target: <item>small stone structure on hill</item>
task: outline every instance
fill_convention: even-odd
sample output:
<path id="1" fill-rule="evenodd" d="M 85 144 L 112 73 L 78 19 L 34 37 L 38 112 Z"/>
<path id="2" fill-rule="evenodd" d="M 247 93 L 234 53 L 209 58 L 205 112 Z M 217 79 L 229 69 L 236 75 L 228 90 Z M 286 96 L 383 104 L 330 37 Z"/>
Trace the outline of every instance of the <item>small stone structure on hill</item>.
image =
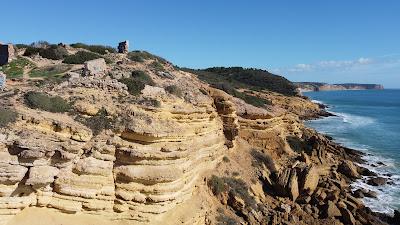
<path id="1" fill-rule="evenodd" d="M 15 54 L 15 52 L 14 48 L 12 44 L 0 44 L 0 66 L 7 64 L 14 58 Z"/>
<path id="2" fill-rule="evenodd" d="M 129 51 L 129 42 L 127 39 L 126 41 L 120 42 L 118 46 L 118 53 L 120 53 L 127 54 Z"/>

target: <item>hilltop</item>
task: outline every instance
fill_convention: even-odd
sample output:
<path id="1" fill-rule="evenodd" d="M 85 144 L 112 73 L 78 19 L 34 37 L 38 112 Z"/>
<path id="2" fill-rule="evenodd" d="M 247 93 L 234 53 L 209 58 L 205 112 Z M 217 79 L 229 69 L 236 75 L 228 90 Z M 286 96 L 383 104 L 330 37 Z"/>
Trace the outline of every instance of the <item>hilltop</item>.
<path id="1" fill-rule="evenodd" d="M 40 42 L 30 45 L 7 46 L 10 54 L 1 69 L 7 76 L 6 86 L 0 96 L 0 135 L 0 221 L 4 224 L 32 224 L 39 223 L 72 225 L 93 223 L 100 224 L 323 224 L 381 224 L 394 223 L 397 219 L 372 212 L 362 201 L 361 196 L 378 197 L 370 190 L 352 190 L 350 184 L 365 175 L 380 186 L 384 182 L 371 171 L 358 165 L 362 160 L 362 153 L 336 144 L 331 138 L 320 134 L 304 125 L 303 120 L 329 115 L 323 107 L 297 94 L 295 85 L 286 79 L 263 70 L 219 67 L 202 70 L 181 69 L 165 59 L 145 51 L 129 51 L 128 41 L 120 43 L 118 49 L 108 46 L 81 44 L 54 44 Z"/>

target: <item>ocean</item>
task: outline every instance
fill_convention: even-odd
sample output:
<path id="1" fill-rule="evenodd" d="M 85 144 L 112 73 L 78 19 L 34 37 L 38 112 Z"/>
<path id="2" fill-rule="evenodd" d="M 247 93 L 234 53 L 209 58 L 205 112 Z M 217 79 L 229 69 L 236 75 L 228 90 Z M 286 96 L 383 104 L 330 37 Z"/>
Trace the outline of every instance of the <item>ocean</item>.
<path id="1" fill-rule="evenodd" d="M 354 190 L 361 187 L 378 192 L 378 198 L 363 198 L 364 203 L 374 211 L 392 214 L 395 209 L 400 210 L 400 90 L 376 90 L 342 91 L 307 92 L 303 93 L 314 101 L 328 105 L 328 110 L 338 116 L 320 119 L 306 122 L 306 124 L 320 132 L 328 135 L 334 138 L 336 142 L 348 147 L 359 150 L 366 153 L 365 159 L 366 163 L 362 165 L 372 171 L 376 172 L 381 176 L 389 179 L 390 183 L 376 188 L 365 183 L 366 177 L 351 185 Z"/>

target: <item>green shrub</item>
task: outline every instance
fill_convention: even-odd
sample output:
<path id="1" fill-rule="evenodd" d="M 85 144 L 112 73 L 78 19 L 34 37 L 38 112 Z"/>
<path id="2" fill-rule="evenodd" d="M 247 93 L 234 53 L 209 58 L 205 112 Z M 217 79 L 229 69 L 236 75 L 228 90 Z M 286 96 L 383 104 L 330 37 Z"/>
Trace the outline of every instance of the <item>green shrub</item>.
<path id="1" fill-rule="evenodd" d="M 140 70 L 136 70 L 132 72 L 132 77 L 133 79 L 143 81 L 143 83 L 147 84 L 148 85 L 154 86 L 155 84 L 151 77 L 145 72 Z"/>
<path id="2" fill-rule="evenodd" d="M 140 94 L 143 89 L 144 89 L 145 85 L 143 82 L 134 80 L 135 79 L 129 78 L 123 78 L 119 80 L 120 82 L 125 84 L 128 88 L 128 92 L 132 95 L 136 96 Z"/>
<path id="3" fill-rule="evenodd" d="M 83 51 L 79 51 L 73 55 L 70 55 L 66 57 L 63 61 L 63 63 L 72 64 L 83 64 L 88 61 L 100 58 L 104 58 L 102 56 L 96 53 Z M 105 58 L 106 62 L 109 63 L 111 61 Z"/>
<path id="4" fill-rule="evenodd" d="M 39 48 L 34 47 L 30 46 L 27 46 L 25 51 L 23 55 L 26 56 L 30 56 L 34 55 L 39 54 L 39 53 L 41 49 Z"/>
<path id="5" fill-rule="evenodd" d="M 28 46 L 30 45 L 22 44 L 16 44 L 15 47 L 19 49 L 26 48 L 30 47 Z"/>
<path id="6" fill-rule="evenodd" d="M 96 115 L 88 118 L 80 118 L 77 120 L 81 122 L 84 124 L 92 130 L 93 134 L 94 135 L 98 135 L 104 130 L 113 128 L 114 120 L 113 118 L 109 118 L 105 109 L 103 107 Z"/>
<path id="7" fill-rule="evenodd" d="M 167 86 L 165 89 L 168 93 L 172 94 L 178 97 L 182 97 L 183 95 L 182 90 L 178 87 L 175 85 L 169 85 L 171 86 Z"/>
<path id="8" fill-rule="evenodd" d="M 270 105 L 272 103 L 271 102 L 265 99 L 260 98 L 255 96 L 249 95 L 238 91 L 229 83 L 218 83 L 211 85 L 215 88 L 222 90 L 231 95 L 235 97 L 239 98 L 243 100 L 247 103 L 257 107 L 262 107 L 266 105 Z"/>
<path id="9" fill-rule="evenodd" d="M 159 101 L 155 99 L 152 99 L 146 98 L 141 100 L 140 99 L 139 104 L 153 107 L 159 108 L 161 105 L 160 101 Z"/>
<path id="10" fill-rule="evenodd" d="M 143 89 L 144 89 L 145 85 L 149 85 L 154 86 L 155 84 L 151 77 L 146 73 L 143 71 L 133 71 L 131 77 L 129 78 L 125 78 L 118 80 L 122 83 L 126 84 L 128 88 L 128 92 L 132 95 L 136 96 L 140 94 Z"/>
<path id="11" fill-rule="evenodd" d="M 243 180 L 229 177 L 217 177 L 214 174 L 208 182 L 208 184 L 214 194 L 214 195 L 218 195 L 223 192 L 228 192 L 229 195 L 238 196 L 244 200 L 246 205 L 252 208 L 256 207 L 256 203 L 252 196 L 250 196 L 247 185 Z"/>
<path id="12" fill-rule="evenodd" d="M 24 70 L 25 68 L 33 66 L 33 63 L 26 59 L 21 57 L 16 58 L 18 59 L 12 60 L 9 64 L 3 65 L 5 66 L 0 67 L 0 71 L 4 72 L 8 77 L 9 78 L 19 78 L 23 77 Z"/>
<path id="13" fill-rule="evenodd" d="M 276 172 L 277 170 L 275 164 L 273 160 L 270 156 L 266 154 L 253 149 L 251 152 L 251 154 L 254 160 L 253 161 L 253 165 L 257 167 L 262 167 L 260 166 L 265 165 L 266 168 L 268 168 L 268 170 L 272 172 Z"/>
<path id="14" fill-rule="evenodd" d="M 161 63 L 157 61 L 154 61 L 150 64 L 151 68 L 152 68 L 157 71 L 165 71 L 164 67 Z"/>
<path id="15" fill-rule="evenodd" d="M 88 50 L 92 52 L 97 53 L 103 55 L 109 53 L 116 53 L 116 49 L 112 47 L 108 46 L 98 45 L 89 45 L 82 43 L 77 43 L 69 45 L 74 48 L 80 48 Z"/>
<path id="16" fill-rule="evenodd" d="M 10 123 L 11 123 L 15 122 L 17 117 L 17 113 L 14 111 L 10 109 L 7 109 L 4 108 L 0 109 L 0 128 L 5 127 Z"/>
<path id="17" fill-rule="evenodd" d="M 51 112 L 68 112 L 71 108 L 70 104 L 60 97 L 58 96 L 52 97 L 40 92 L 27 92 L 24 97 L 26 103 L 30 108 L 34 109 L 38 109 Z"/>
<path id="18" fill-rule="evenodd" d="M 230 162 L 229 158 L 226 156 L 224 156 L 223 159 L 224 162 Z"/>
<path id="19" fill-rule="evenodd" d="M 150 59 L 163 63 L 168 63 L 166 62 L 168 61 L 163 58 L 152 54 L 146 51 L 133 51 L 128 53 L 128 58 L 133 61 L 138 62 L 143 62 L 146 60 L 150 60 Z"/>
<path id="20" fill-rule="evenodd" d="M 39 54 L 41 56 L 44 58 L 55 60 L 59 60 L 64 59 L 67 55 L 68 57 L 68 52 L 64 47 L 56 45 L 50 45 L 48 48 L 40 49 Z"/>
<path id="21" fill-rule="evenodd" d="M 227 189 L 225 185 L 224 179 L 214 175 L 213 174 L 211 178 L 208 182 L 208 184 L 214 194 L 215 195 L 219 195 L 221 193 L 226 191 Z"/>
<path id="22" fill-rule="evenodd" d="M 264 90 L 276 92 L 285 95 L 290 96 L 294 96 L 297 94 L 295 85 L 282 76 L 275 75 L 264 70 L 250 68 L 248 69 L 240 67 L 231 67 L 227 68 L 221 67 L 215 67 L 202 70 L 195 70 L 184 68 L 182 70 L 196 74 L 198 78 L 212 85 L 219 83 L 228 83 L 236 89 L 239 88 L 243 88 L 255 90 Z"/>
<path id="23" fill-rule="evenodd" d="M 50 77 L 59 75 L 68 71 L 72 68 L 72 66 L 66 65 L 57 65 L 53 66 L 49 66 L 40 68 L 36 68 L 30 71 L 29 75 L 31 76 L 29 77 Z"/>

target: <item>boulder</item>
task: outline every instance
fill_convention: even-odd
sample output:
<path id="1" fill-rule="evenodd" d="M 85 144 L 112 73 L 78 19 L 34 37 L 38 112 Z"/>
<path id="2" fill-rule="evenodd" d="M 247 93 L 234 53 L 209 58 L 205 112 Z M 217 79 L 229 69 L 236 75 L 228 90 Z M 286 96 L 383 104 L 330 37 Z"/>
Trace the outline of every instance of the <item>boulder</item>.
<path id="1" fill-rule="evenodd" d="M 299 195 L 298 180 L 297 173 L 295 169 L 292 169 L 289 168 L 282 170 L 276 177 L 273 184 L 273 187 L 275 191 L 278 195 L 286 197 L 290 197 L 293 201 L 295 201 Z"/>
<path id="2" fill-rule="evenodd" d="M 302 184 L 302 192 L 306 192 L 311 195 L 315 190 L 318 185 L 319 178 L 319 174 L 317 169 L 315 166 L 311 166 L 302 173 L 302 175 L 301 180 L 303 181 Z"/>
<path id="3" fill-rule="evenodd" d="M 341 215 L 341 213 L 337 206 L 331 201 L 329 201 L 324 205 L 322 207 L 322 217 L 325 218 L 340 217 Z"/>
<path id="4" fill-rule="evenodd" d="M 375 178 L 371 178 L 366 182 L 370 185 L 375 186 L 381 186 L 386 184 L 387 182 L 387 178 L 377 177 L 373 177 Z"/>
<path id="5" fill-rule="evenodd" d="M 29 171 L 29 176 L 25 184 L 28 185 L 42 185 L 49 184 L 54 182 L 54 177 L 59 173 L 59 169 L 54 167 L 48 166 L 34 166 L 36 167 L 31 167 Z"/>
<path id="6" fill-rule="evenodd" d="M 98 58 L 100 59 L 96 59 L 88 61 L 84 63 L 84 75 L 87 76 L 103 76 L 105 73 L 107 69 L 107 66 L 104 58 Z"/>
<path id="7" fill-rule="evenodd" d="M 344 224 L 349 225 L 355 225 L 356 223 L 356 221 L 354 217 L 350 211 L 348 209 L 344 208 L 340 208 L 340 211 L 342 215 L 342 222 L 343 220 Z"/>
<path id="8" fill-rule="evenodd" d="M 347 160 L 345 160 L 340 164 L 338 168 L 338 172 L 339 172 L 350 178 L 354 178 L 356 179 L 361 178 L 361 175 L 358 173 L 357 168 L 351 161 Z"/>

